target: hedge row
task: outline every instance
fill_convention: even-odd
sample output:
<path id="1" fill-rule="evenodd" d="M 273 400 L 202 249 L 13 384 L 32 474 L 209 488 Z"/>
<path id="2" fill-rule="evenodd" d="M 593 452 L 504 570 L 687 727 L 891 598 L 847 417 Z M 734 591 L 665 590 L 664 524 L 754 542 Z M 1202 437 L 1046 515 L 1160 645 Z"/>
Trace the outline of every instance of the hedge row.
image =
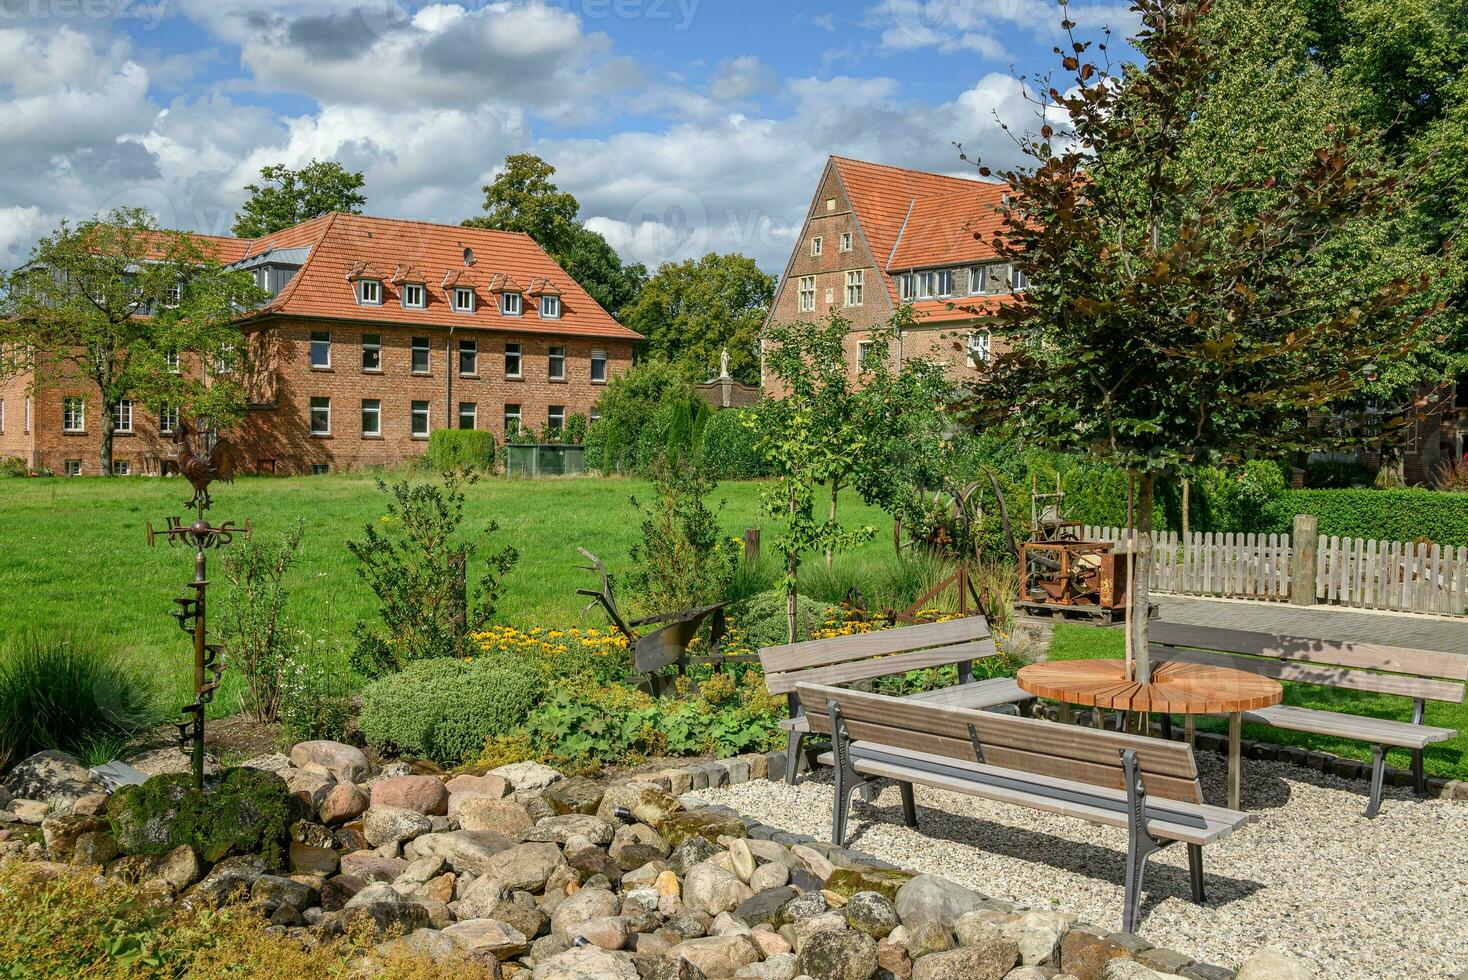
<path id="1" fill-rule="evenodd" d="M 1290 532 L 1295 514 L 1310 514 L 1319 518 L 1319 534 L 1383 540 L 1409 541 L 1424 539 L 1443 545 L 1468 546 L 1468 493 L 1454 493 L 1411 488 L 1394 490 L 1348 489 L 1286 490 L 1265 502 L 1261 510 L 1267 532 Z"/>
<path id="2" fill-rule="evenodd" d="M 495 443 L 492 433 L 482 430 L 438 429 L 431 433 L 429 445 L 429 459 L 435 469 L 441 471 L 463 468 L 488 471 L 494 467 Z"/>

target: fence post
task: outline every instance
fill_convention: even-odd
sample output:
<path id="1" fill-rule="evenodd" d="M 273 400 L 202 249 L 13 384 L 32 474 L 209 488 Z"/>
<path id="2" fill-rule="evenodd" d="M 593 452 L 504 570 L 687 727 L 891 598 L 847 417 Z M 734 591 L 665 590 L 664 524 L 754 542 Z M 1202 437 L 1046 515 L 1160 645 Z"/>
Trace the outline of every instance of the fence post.
<path id="1" fill-rule="evenodd" d="M 746 528 L 743 535 L 744 557 L 745 562 L 748 567 L 753 567 L 758 564 L 760 548 L 760 528 Z"/>
<path id="2" fill-rule="evenodd" d="M 1289 596 L 1291 604 L 1304 606 L 1316 604 L 1318 518 L 1314 515 L 1299 514 L 1294 517 L 1293 530 L 1291 542 L 1294 552 L 1291 564 L 1291 578 Z"/>

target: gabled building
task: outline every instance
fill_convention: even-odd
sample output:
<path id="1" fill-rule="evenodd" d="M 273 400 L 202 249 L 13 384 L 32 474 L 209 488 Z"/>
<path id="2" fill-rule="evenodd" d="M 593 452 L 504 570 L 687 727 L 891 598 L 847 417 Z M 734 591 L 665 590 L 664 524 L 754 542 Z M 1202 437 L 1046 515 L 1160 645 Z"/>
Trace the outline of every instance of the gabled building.
<path id="1" fill-rule="evenodd" d="M 1000 221 L 998 210 L 1008 189 L 1006 184 L 929 173 L 832 156 L 827 163 L 767 319 L 767 324 L 824 318 L 835 310 L 851 323 L 846 353 L 854 375 L 861 358 L 875 348 L 874 332 L 886 325 L 900 305 L 912 306 L 916 322 L 889 342 L 896 364 L 912 358 L 941 362 L 956 380 L 978 375 L 995 351 L 985 322 L 987 313 L 997 309 L 1024 286 L 988 244 Z M 767 374 L 762 380 L 768 390 L 778 385 Z"/>
<path id="2" fill-rule="evenodd" d="M 253 362 L 248 411 L 237 435 L 245 472 L 298 474 L 392 465 L 424 455 L 430 433 L 439 428 L 486 429 L 502 444 L 507 429 L 555 430 L 577 413 L 590 418 L 605 383 L 630 367 L 636 334 L 618 323 L 525 234 L 333 213 L 253 241 L 200 236 L 201 243 L 230 268 L 249 271 L 272 298 L 242 318 Z M 170 439 L 177 417 L 145 411 L 141 405 L 100 406 L 82 383 L 32 390 L 29 375 L 19 375 L 0 389 L 0 457 L 19 456 L 32 468 L 83 474 L 95 472 L 100 439 L 94 419 L 108 409 L 121 421 L 113 448 L 119 473 L 165 473 L 174 452 Z"/>

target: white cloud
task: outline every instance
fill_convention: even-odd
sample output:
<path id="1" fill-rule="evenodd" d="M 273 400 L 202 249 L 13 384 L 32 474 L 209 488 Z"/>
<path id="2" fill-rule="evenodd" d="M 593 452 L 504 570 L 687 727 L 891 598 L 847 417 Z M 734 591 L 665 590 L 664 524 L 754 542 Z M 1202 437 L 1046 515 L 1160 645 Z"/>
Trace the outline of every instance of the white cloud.
<path id="1" fill-rule="evenodd" d="M 58 222 L 55 216 L 43 214 L 37 206 L 21 207 L 0 207 L 0 261 L 6 267 L 13 267 L 22 263 L 28 258 L 31 245 Z"/>
<path id="2" fill-rule="evenodd" d="M 755 95 L 768 93 L 776 88 L 777 80 L 774 72 L 766 66 L 754 55 L 747 55 L 736 58 L 721 60 L 717 66 L 715 75 L 710 84 L 710 93 L 716 100 L 727 101 L 745 99 Z"/>
<path id="3" fill-rule="evenodd" d="M 1018 30 L 1037 38 L 1059 38 L 1061 31 L 1062 7 L 1052 0 L 881 0 L 868 8 L 862 20 L 867 28 L 878 32 L 882 48 L 899 52 L 932 47 L 942 53 L 973 52 L 991 61 L 1006 61 L 1012 57 L 1001 38 Z M 1064 14 L 1077 24 L 1080 32 L 1089 36 L 1109 25 L 1119 38 L 1128 35 L 1138 22 L 1127 4 L 1109 0 L 1077 1 L 1066 6 Z"/>

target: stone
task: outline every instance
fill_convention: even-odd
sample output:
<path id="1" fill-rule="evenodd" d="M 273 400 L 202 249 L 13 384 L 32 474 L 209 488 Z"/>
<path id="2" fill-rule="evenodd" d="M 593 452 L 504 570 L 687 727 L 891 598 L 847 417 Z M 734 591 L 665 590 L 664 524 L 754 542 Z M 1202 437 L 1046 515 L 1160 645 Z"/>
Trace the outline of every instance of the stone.
<path id="1" fill-rule="evenodd" d="M 590 882 L 599 876 L 613 883 L 620 882 L 622 872 L 606 850 L 591 843 L 585 837 L 573 837 L 567 844 L 565 851 L 566 861 L 579 872 L 584 882 Z"/>
<path id="2" fill-rule="evenodd" d="M 790 875 L 788 867 L 780 863 L 769 863 L 757 867 L 750 877 L 749 882 L 751 889 L 757 893 L 781 887 L 788 883 Z"/>
<path id="3" fill-rule="evenodd" d="M 332 847 L 318 847 L 293 841 L 288 848 L 288 868 L 293 873 L 301 873 L 330 875 L 338 870 L 339 858 L 337 853 Z"/>
<path id="4" fill-rule="evenodd" d="M 205 862 L 215 862 L 231 854 L 261 854 L 272 869 L 285 867 L 289 811 L 285 784 L 279 776 L 261 770 L 234 768 L 208 781 L 205 791 L 195 789 L 190 774 L 170 773 L 152 777 L 143 784 L 124 786 L 113 795 L 109 804 L 109 821 L 122 853 L 161 856 L 184 844 L 191 845 Z"/>
<path id="5" fill-rule="evenodd" d="M 734 973 L 736 978 L 753 978 L 753 980 L 791 980 L 796 976 L 794 954 L 783 953 L 768 957 L 765 961 L 744 966 Z"/>
<path id="6" fill-rule="evenodd" d="M 550 875 L 565 860 L 559 847 L 552 843 L 523 843 L 502 851 L 491 858 L 486 873 L 503 883 L 507 889 L 537 892 L 543 890 Z"/>
<path id="7" fill-rule="evenodd" d="M 684 875 L 695 865 L 708 861 L 720 852 L 719 848 L 702 835 L 693 835 L 683 839 L 670 853 L 668 865 L 677 875 Z"/>
<path id="8" fill-rule="evenodd" d="M 281 753 L 273 753 L 265 755 L 254 757 L 240 764 L 240 768 L 250 768 L 274 773 L 283 777 L 286 771 L 293 767 L 288 755 Z"/>
<path id="9" fill-rule="evenodd" d="M 408 868 L 409 862 L 400 858 L 390 858 L 375 854 L 369 851 L 359 851 L 342 856 L 340 860 L 340 869 L 342 874 L 351 875 L 368 882 L 393 882 Z"/>
<path id="10" fill-rule="evenodd" d="M 542 791 L 563 778 L 559 772 L 545 765 L 529 761 L 500 766 L 487 773 L 504 779 L 513 791 Z"/>
<path id="11" fill-rule="evenodd" d="M 1053 966 L 1060 961 L 1060 939 L 1075 921 L 1075 916 L 1051 912 L 1030 912 L 1021 914 L 1020 918 L 999 924 L 1000 934 L 1014 941 L 1020 949 L 1021 965 L 1042 965 Z"/>
<path id="12" fill-rule="evenodd" d="M 744 823 L 736 816 L 723 814 L 706 809 L 670 813 L 654 824 L 659 833 L 676 849 L 685 839 L 696 835 L 712 841 L 722 836 L 741 838 L 748 836 Z"/>
<path id="13" fill-rule="evenodd" d="M 379 805 L 374 804 L 363 816 L 363 832 L 368 843 L 374 848 L 385 844 L 409 841 L 431 832 L 432 824 L 426 815 L 417 810 L 383 804 Z"/>
<path id="14" fill-rule="evenodd" d="M 292 748 L 289 755 L 291 763 L 300 769 L 313 765 L 332 776 L 334 780 L 341 782 L 356 783 L 366 778 L 371 771 L 368 761 L 360 749 L 338 742 L 326 740 L 319 740 L 299 743 Z"/>
<path id="15" fill-rule="evenodd" d="M 869 935 L 851 930 L 834 930 L 822 932 L 809 938 L 796 956 L 795 967 L 797 973 L 808 975 L 814 980 L 869 980 L 878 969 L 876 943 Z"/>
<path id="16" fill-rule="evenodd" d="M 39 826 L 53 811 L 51 804 L 39 800 L 21 799 L 12 799 L 8 812 L 16 818 L 17 822 L 33 826 Z"/>
<path id="17" fill-rule="evenodd" d="M 223 904 L 242 896 L 267 869 L 267 863 L 257 855 L 243 855 L 224 859 L 215 865 L 194 887 L 190 896 L 208 903 Z"/>
<path id="18" fill-rule="evenodd" d="M 603 790 L 600 785 L 583 777 L 570 777 L 557 781 L 543 791 L 542 796 L 557 814 L 574 814 L 597 815 L 603 796 Z"/>
<path id="19" fill-rule="evenodd" d="M 369 807 L 369 797 L 355 785 L 349 782 L 337 782 L 327 793 L 318 806 L 318 812 L 321 822 L 330 825 L 345 823 L 363 815 Z"/>
<path id="20" fill-rule="evenodd" d="M 640 980 L 638 970 L 633 966 L 631 956 L 623 952 L 607 951 L 595 946 L 582 946 L 565 950 L 538 962 L 533 969 L 531 980 Z"/>
<path id="21" fill-rule="evenodd" d="M 674 945 L 669 952 L 669 957 L 681 957 L 699 969 L 706 977 L 713 978 L 733 977 L 737 969 L 760 960 L 759 948 L 746 936 L 740 935 L 711 936 L 688 939 Z"/>
<path id="22" fill-rule="evenodd" d="M 1184 980 L 1236 980 L 1236 972 L 1214 964 L 1195 962 L 1182 970 L 1179 975 Z M 1163 978 L 1163 980 L 1170 980 L 1170 978 Z"/>
<path id="23" fill-rule="evenodd" d="M 736 838 L 730 842 L 728 850 L 733 871 L 744 883 L 749 883 L 757 866 L 756 860 L 746 841 L 741 838 Z"/>
<path id="24" fill-rule="evenodd" d="M 895 906 L 902 923 L 910 928 L 922 921 L 936 921 L 950 928 L 963 913 L 982 907 L 983 896 L 969 889 L 941 877 L 921 874 L 900 886 L 895 899 Z"/>
<path id="25" fill-rule="evenodd" d="M 99 832 L 108 829 L 106 821 L 94 816 L 82 816 L 74 814 L 61 816 L 48 816 L 41 821 L 42 838 L 50 861 L 61 863 L 69 863 L 76 846 L 78 838 L 83 834 Z"/>
<path id="26" fill-rule="evenodd" d="M 73 865 L 87 867 L 104 865 L 118 855 L 119 849 L 116 839 L 111 833 L 103 831 L 81 833 L 76 839 L 69 861 Z"/>
<path id="27" fill-rule="evenodd" d="M 876 939 L 886 938 L 900 923 L 900 919 L 890 898 L 876 891 L 861 891 L 851 895 L 844 910 L 848 922 L 851 927 Z"/>
<path id="28" fill-rule="evenodd" d="M 176 746 L 151 750 L 130 757 L 124 760 L 126 764 L 150 777 L 166 773 L 192 773 L 192 756 Z M 206 752 L 204 758 L 204 772 L 206 776 L 217 774 L 221 768 L 217 759 Z"/>
<path id="29" fill-rule="evenodd" d="M 451 795 L 477 796 L 498 799 L 508 796 L 512 790 L 510 783 L 502 776 L 491 774 L 479 775 L 458 775 L 446 781 L 445 786 Z"/>
<path id="30" fill-rule="evenodd" d="M 424 815 L 446 815 L 450 793 L 442 781 L 435 776 L 425 775 L 407 775 L 382 779 L 373 784 L 371 791 L 371 807 L 392 807 L 411 810 Z"/>
<path id="31" fill-rule="evenodd" d="M 1097 980 L 1180 980 L 1180 978 L 1172 977 L 1165 978 L 1160 974 L 1135 961 L 1122 959 L 1115 959 L 1107 962 L 1105 966 Z"/>
<path id="32" fill-rule="evenodd" d="M 1312 966 L 1304 961 L 1287 955 L 1277 950 L 1266 948 L 1258 951 L 1249 957 L 1237 970 L 1237 980 L 1314 980 L 1316 972 Z"/>
<path id="33" fill-rule="evenodd" d="M 27 757 L 12 768 L 0 784 L 14 797 L 47 803 L 54 815 L 63 816 L 72 814 L 76 803 L 82 797 L 107 791 L 105 785 L 71 754 L 57 750 L 46 750 Z"/>
<path id="34" fill-rule="evenodd" d="M 818 892 L 809 892 L 792 899 L 781 908 L 781 917 L 784 922 L 794 922 L 804 918 L 822 914 L 829 910 L 829 904 L 823 895 Z"/>
<path id="35" fill-rule="evenodd" d="M 838 895 L 849 897 L 859 892 L 876 892 L 891 900 L 895 900 L 898 890 L 915 876 L 904 871 L 865 867 L 855 868 L 837 868 L 826 878 L 826 887 Z"/>
<path id="36" fill-rule="evenodd" d="M 1174 950 L 1163 948 L 1154 948 L 1135 953 L 1136 960 L 1143 965 L 1158 972 L 1165 974 L 1179 974 L 1183 968 L 1190 966 L 1194 962 L 1192 958 Z"/>
<path id="37" fill-rule="evenodd" d="M 511 799 L 496 798 L 485 795 L 468 795 L 456 793 L 449 797 L 448 815 L 457 820 L 461 830 L 490 830 L 508 837 L 513 837 L 534 825 L 534 821 L 523 805 Z"/>
<path id="38" fill-rule="evenodd" d="M 798 954 L 812 937 L 823 932 L 834 931 L 847 931 L 847 924 L 843 916 L 839 912 L 832 911 L 796 920 L 789 927 L 788 939 L 790 937 L 794 949 Z"/>
<path id="39" fill-rule="evenodd" d="M 566 814 L 547 817 L 538 820 L 534 826 L 520 832 L 516 837 L 523 842 L 553 842 L 565 845 L 573 836 L 582 835 L 598 847 L 611 844 L 614 834 L 614 827 L 610 823 L 592 815 L 578 814 Z"/>
<path id="40" fill-rule="evenodd" d="M 407 935 L 389 940 L 377 945 L 375 951 L 381 959 L 404 955 L 414 957 L 426 956 L 439 965 L 461 952 L 461 947 L 443 935 L 439 930 L 430 928 L 420 928 Z"/>
<path id="41" fill-rule="evenodd" d="M 430 915 L 428 909 L 403 897 L 389 883 L 379 882 L 367 886 L 351 898 L 335 919 L 334 925 L 344 931 L 369 930 L 379 934 L 391 931 L 409 932 L 430 925 Z M 331 935 L 335 929 L 322 930 Z"/>
<path id="42" fill-rule="evenodd" d="M 511 925 L 528 937 L 535 938 L 545 930 L 549 922 L 548 916 L 539 909 L 511 900 L 502 899 L 493 903 L 488 910 L 488 916 Z"/>
<path id="43" fill-rule="evenodd" d="M 268 916 L 282 908 L 288 908 L 299 914 L 319 902 L 319 894 L 316 888 L 290 878 L 266 874 L 256 879 L 250 890 L 250 904 L 261 910 Z"/>
<path id="44" fill-rule="evenodd" d="M 300 810 L 310 815 L 317 814 L 320 805 L 335 785 L 336 781 L 330 774 L 312 769 L 291 768 L 282 774 L 290 795 L 297 803 Z"/>
<path id="45" fill-rule="evenodd" d="M 490 918 L 479 918 L 460 921 L 442 930 L 443 934 L 457 944 L 472 953 L 485 953 L 497 960 L 504 961 L 524 954 L 530 947 L 530 940 L 523 932 L 504 922 Z"/>
<path id="46" fill-rule="evenodd" d="M 707 862 L 693 866 L 684 877 L 682 898 L 686 906 L 695 911 L 700 911 L 712 916 L 724 911 L 731 911 L 753 897 L 752 890 L 733 873 Z"/>
<path id="47" fill-rule="evenodd" d="M 604 949 L 613 950 L 623 949 L 628 939 L 627 921 L 619 916 L 608 916 L 588 920 L 571 928 L 569 938 L 574 942 L 578 937 Z"/>
<path id="48" fill-rule="evenodd" d="M 900 980 L 910 977 L 913 966 L 905 946 L 886 940 L 880 940 L 877 945 L 877 960 L 879 969 Z"/>
<path id="49" fill-rule="evenodd" d="M 923 920 L 910 927 L 906 946 L 912 959 L 916 961 L 927 955 L 953 949 L 957 944 L 953 933 L 940 922 L 932 920 Z"/>
<path id="50" fill-rule="evenodd" d="M 146 873 L 148 877 L 162 882 L 175 894 L 180 893 L 201 879 L 203 870 L 196 854 L 190 846 L 185 844 L 177 847 L 164 856 L 153 859 Z"/>
<path id="51" fill-rule="evenodd" d="M 1017 947 L 1012 941 L 997 939 L 976 946 L 962 947 L 950 951 L 934 953 L 914 961 L 911 980 L 953 980 L 960 977 L 966 980 L 1001 980 L 1017 963 L 1019 954 Z"/>
<path id="52" fill-rule="evenodd" d="M 414 839 L 404 850 L 414 859 L 434 855 L 442 856 L 456 873 L 470 871 L 482 875 L 488 871 L 493 856 L 513 846 L 514 842 L 510 838 L 492 831 L 471 831 L 462 830 L 437 833 L 430 833 Z"/>
<path id="53" fill-rule="evenodd" d="M 734 911 L 734 915 L 750 927 L 763 922 L 773 926 L 781 923 L 781 909 L 793 899 L 798 897 L 799 893 L 793 887 L 778 887 L 756 893 L 739 905 Z"/>
<path id="54" fill-rule="evenodd" d="M 1108 961 L 1115 959 L 1132 959 L 1129 951 L 1121 945 L 1107 938 L 1072 929 L 1062 938 L 1059 966 L 1063 973 L 1071 974 L 1083 980 L 1096 980 L 1104 970 Z"/>
<path id="55" fill-rule="evenodd" d="M 551 933 L 569 944 L 572 929 L 591 919 L 612 916 L 617 913 L 619 905 L 617 897 L 609 890 L 598 888 L 584 888 L 568 897 L 556 907 L 551 917 Z"/>

